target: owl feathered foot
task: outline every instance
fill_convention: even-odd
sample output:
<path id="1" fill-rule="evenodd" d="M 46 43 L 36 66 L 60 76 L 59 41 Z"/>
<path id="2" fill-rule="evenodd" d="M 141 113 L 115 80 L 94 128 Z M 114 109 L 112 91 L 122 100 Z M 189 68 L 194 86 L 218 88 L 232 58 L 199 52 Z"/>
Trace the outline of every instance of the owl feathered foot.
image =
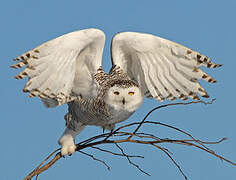
<path id="1" fill-rule="evenodd" d="M 76 125 L 78 125 L 76 131 L 73 130 L 69 128 L 66 128 L 64 132 L 58 142 L 61 146 L 61 155 L 63 156 L 67 155 L 71 155 L 75 152 L 76 148 L 75 142 L 74 142 L 76 135 L 80 133 L 82 131 L 85 126 L 83 124 L 79 123 Z"/>
<path id="2" fill-rule="evenodd" d="M 64 134 L 59 140 L 58 142 L 61 146 L 61 152 L 62 156 L 68 155 L 72 155 L 75 152 L 76 146 L 74 142 L 74 138 L 69 134 Z"/>

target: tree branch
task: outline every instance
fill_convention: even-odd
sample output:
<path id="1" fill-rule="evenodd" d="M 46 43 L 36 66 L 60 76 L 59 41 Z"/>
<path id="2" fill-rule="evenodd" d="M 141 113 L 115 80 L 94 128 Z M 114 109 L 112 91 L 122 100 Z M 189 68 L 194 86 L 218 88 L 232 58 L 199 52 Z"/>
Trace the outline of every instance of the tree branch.
<path id="1" fill-rule="evenodd" d="M 162 147 L 157 144 L 166 143 L 178 144 L 188 146 L 192 146 L 198 149 L 200 149 L 232 165 L 236 166 L 236 163 L 233 162 L 216 153 L 212 150 L 205 146 L 208 144 L 218 144 L 226 140 L 226 138 L 223 138 L 218 141 L 212 142 L 208 142 L 200 140 L 195 138 L 190 134 L 176 127 L 166 124 L 160 122 L 150 121 L 145 121 L 151 113 L 156 110 L 162 108 L 177 105 L 185 105 L 194 104 L 198 103 L 209 104 L 213 103 L 214 99 L 210 102 L 198 101 L 193 101 L 185 103 L 177 103 L 162 105 L 155 108 L 148 112 L 141 122 L 136 122 L 125 125 L 120 127 L 109 133 L 105 133 L 95 136 L 83 141 L 79 142 L 76 146 L 76 151 L 81 153 L 90 157 L 94 160 L 98 161 L 102 163 L 110 170 L 110 166 L 107 165 L 105 161 L 95 158 L 94 155 L 81 151 L 81 150 L 89 148 L 95 149 L 102 152 L 109 153 L 116 156 L 125 157 L 131 165 L 134 165 L 138 170 L 147 175 L 151 175 L 150 174 L 141 169 L 139 166 L 131 161 L 130 158 L 145 158 L 142 156 L 137 155 L 135 156 L 126 154 L 119 144 L 122 143 L 129 143 L 149 145 L 159 149 L 166 154 L 178 169 L 185 179 L 187 179 L 181 168 L 173 158 L 172 154 L 169 150 Z M 158 138 L 155 134 L 151 134 L 147 132 L 138 133 L 138 129 L 145 124 L 148 125 L 157 126 L 161 126 L 172 129 L 188 137 L 184 139 L 180 139 Z M 62 157 L 61 152 L 60 154 L 60 148 L 51 153 L 43 162 L 24 178 L 24 180 L 30 180 L 34 177 L 38 178 L 38 175 L 47 170 L 57 161 Z M 118 153 L 98 147 L 98 145 L 113 144 L 118 148 L 121 153 Z M 125 130 L 129 127 L 133 127 L 136 129 L 131 132 Z"/>
<path id="2" fill-rule="evenodd" d="M 102 163 L 106 166 L 108 170 L 110 170 L 110 166 L 108 165 L 107 164 L 105 161 L 99 159 L 94 157 L 95 156 L 84 152 L 80 150 L 77 151 L 85 155 L 90 157 L 94 160 Z"/>
<path id="3" fill-rule="evenodd" d="M 132 162 L 127 154 L 125 154 L 124 150 L 116 143 L 114 143 L 116 146 L 127 159 L 130 164 L 134 166 L 140 171 L 145 174 L 149 176 L 152 176 L 150 174 L 140 168 L 139 165 L 136 164 Z"/>

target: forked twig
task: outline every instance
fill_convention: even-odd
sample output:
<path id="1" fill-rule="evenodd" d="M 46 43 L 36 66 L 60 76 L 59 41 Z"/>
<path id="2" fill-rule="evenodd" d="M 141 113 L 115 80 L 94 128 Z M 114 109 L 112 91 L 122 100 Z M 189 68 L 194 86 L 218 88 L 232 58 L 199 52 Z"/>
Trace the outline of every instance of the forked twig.
<path id="1" fill-rule="evenodd" d="M 84 152 L 80 150 L 77 152 L 79 152 L 85 155 L 90 157 L 94 160 L 102 163 L 106 166 L 108 170 L 110 170 L 110 166 L 108 165 L 107 164 L 105 161 L 99 159 L 94 157 L 95 156 Z"/>
<path id="2" fill-rule="evenodd" d="M 116 146 L 127 159 L 130 164 L 134 166 L 140 171 L 145 174 L 149 176 L 152 176 L 150 174 L 140 168 L 140 166 L 131 161 L 129 157 L 120 146 L 116 143 L 114 143 Z"/>

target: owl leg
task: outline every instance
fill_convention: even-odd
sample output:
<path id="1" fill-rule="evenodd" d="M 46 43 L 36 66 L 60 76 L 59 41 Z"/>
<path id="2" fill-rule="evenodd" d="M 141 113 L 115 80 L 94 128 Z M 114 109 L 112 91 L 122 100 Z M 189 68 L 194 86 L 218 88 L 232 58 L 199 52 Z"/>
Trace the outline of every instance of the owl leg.
<path id="1" fill-rule="evenodd" d="M 73 130 L 67 127 L 61 137 L 58 142 L 61 146 L 61 152 L 62 156 L 68 155 L 72 155 L 75 152 L 76 146 L 74 141 L 77 134 L 79 134 L 84 128 L 86 126 L 81 123 L 78 123 L 77 127 L 76 125 L 76 130 Z"/>
<path id="2" fill-rule="evenodd" d="M 103 134 L 105 130 L 110 130 L 111 134 L 115 128 L 115 124 L 107 124 L 109 125 L 102 126 L 103 132 Z"/>

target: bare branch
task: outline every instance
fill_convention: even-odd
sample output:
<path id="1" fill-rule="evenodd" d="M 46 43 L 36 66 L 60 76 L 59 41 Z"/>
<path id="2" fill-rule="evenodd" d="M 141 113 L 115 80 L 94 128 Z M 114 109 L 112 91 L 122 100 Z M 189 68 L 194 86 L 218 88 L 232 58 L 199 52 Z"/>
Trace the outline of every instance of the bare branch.
<path id="1" fill-rule="evenodd" d="M 124 156 L 124 154 L 116 153 L 115 153 L 111 151 L 107 150 L 97 147 L 91 146 L 91 148 L 96 149 L 100 151 L 109 153 L 113 155 L 120 156 Z M 130 158 L 145 158 L 143 156 L 137 155 L 131 155 L 125 154 Z"/>
<path id="2" fill-rule="evenodd" d="M 187 102 L 183 103 L 185 102 L 178 103 L 174 103 L 162 105 L 154 108 L 146 114 L 146 115 L 138 126 L 134 131 L 133 134 L 135 134 L 139 129 L 142 125 L 143 123 L 148 117 L 151 113 L 158 109 L 165 107 L 180 105 L 187 105 L 191 104 L 202 103 L 206 105 L 208 104 L 212 104 L 215 100 L 216 99 L 212 99 L 210 102 L 206 102 L 201 100 L 197 101 L 193 101 Z M 133 136 L 129 137 L 130 138 Z"/>
<path id="3" fill-rule="evenodd" d="M 145 158 L 142 156 L 136 155 L 130 155 L 126 154 L 122 148 L 117 144 L 124 143 L 129 143 L 149 145 L 159 149 L 167 155 L 178 169 L 185 179 L 187 179 L 181 168 L 175 160 L 173 159 L 172 154 L 169 150 L 160 146 L 159 144 L 168 143 L 190 146 L 200 149 L 224 161 L 236 166 L 236 163 L 233 162 L 216 153 L 212 150 L 205 146 L 208 144 L 218 144 L 226 140 L 226 138 L 223 138 L 218 141 L 212 142 L 208 142 L 200 140 L 195 138 L 190 134 L 176 127 L 166 124 L 160 122 L 150 121 L 145 121 L 151 113 L 156 110 L 165 107 L 177 105 L 183 105 L 194 104 L 198 103 L 209 104 L 213 103 L 214 99 L 210 102 L 198 101 L 193 101 L 185 103 L 177 103 L 162 105 L 155 108 L 148 112 L 141 122 L 136 122 L 125 125 L 120 127 L 109 133 L 105 133 L 92 137 L 80 142 L 76 146 L 76 151 L 81 153 L 90 157 L 94 160 L 98 161 L 104 164 L 107 167 L 108 171 L 111 167 L 107 165 L 105 161 L 95 158 L 94 155 L 80 151 L 87 148 L 92 148 L 102 152 L 109 153 L 116 156 L 125 157 L 131 165 L 135 166 L 139 171 L 149 176 L 150 174 L 141 169 L 138 165 L 132 162 L 130 158 Z M 161 126 L 172 129 L 183 134 L 188 137 L 185 139 L 180 139 L 158 138 L 155 134 L 151 134 L 147 132 L 137 132 L 144 124 L 148 125 L 157 126 Z M 60 148 L 51 153 L 50 155 L 43 160 L 44 161 L 23 179 L 25 180 L 29 180 L 36 176 L 37 180 L 38 175 L 47 170 L 57 161 L 62 157 L 61 153 L 59 152 Z M 121 153 L 117 153 L 97 146 L 102 145 L 106 144 L 114 144 L 118 148 Z M 127 131 L 127 127 L 135 127 L 135 130 L 132 132 Z M 55 156 L 52 158 L 53 154 Z"/>
<path id="4" fill-rule="evenodd" d="M 106 166 L 108 170 L 110 170 L 110 166 L 108 166 L 106 162 L 102 160 L 96 158 L 92 155 L 84 152 L 80 150 L 77 152 L 79 152 L 92 158 L 93 160 L 98 161 L 102 163 Z"/>
<path id="5" fill-rule="evenodd" d="M 186 180 L 188 179 L 186 175 L 184 173 L 181 168 L 178 164 L 173 158 L 167 150 L 166 152 L 166 149 L 162 147 L 155 144 L 152 145 L 163 151 L 171 160 L 178 169 L 182 175 L 183 175 Z"/>
<path id="6" fill-rule="evenodd" d="M 24 180 L 30 180 L 35 176 L 39 175 L 40 174 L 44 171 L 45 171 L 49 168 L 57 161 L 62 157 L 61 153 L 60 152 L 56 154 L 53 159 L 43 166 L 39 168 L 34 169 L 31 173 L 24 178 Z"/>
<path id="7" fill-rule="evenodd" d="M 149 176 L 152 176 L 150 174 L 143 170 L 136 164 L 131 161 L 128 155 L 126 155 L 121 147 L 116 143 L 114 143 L 116 146 L 127 159 L 130 164 L 134 166 L 140 171 L 145 174 Z"/>

